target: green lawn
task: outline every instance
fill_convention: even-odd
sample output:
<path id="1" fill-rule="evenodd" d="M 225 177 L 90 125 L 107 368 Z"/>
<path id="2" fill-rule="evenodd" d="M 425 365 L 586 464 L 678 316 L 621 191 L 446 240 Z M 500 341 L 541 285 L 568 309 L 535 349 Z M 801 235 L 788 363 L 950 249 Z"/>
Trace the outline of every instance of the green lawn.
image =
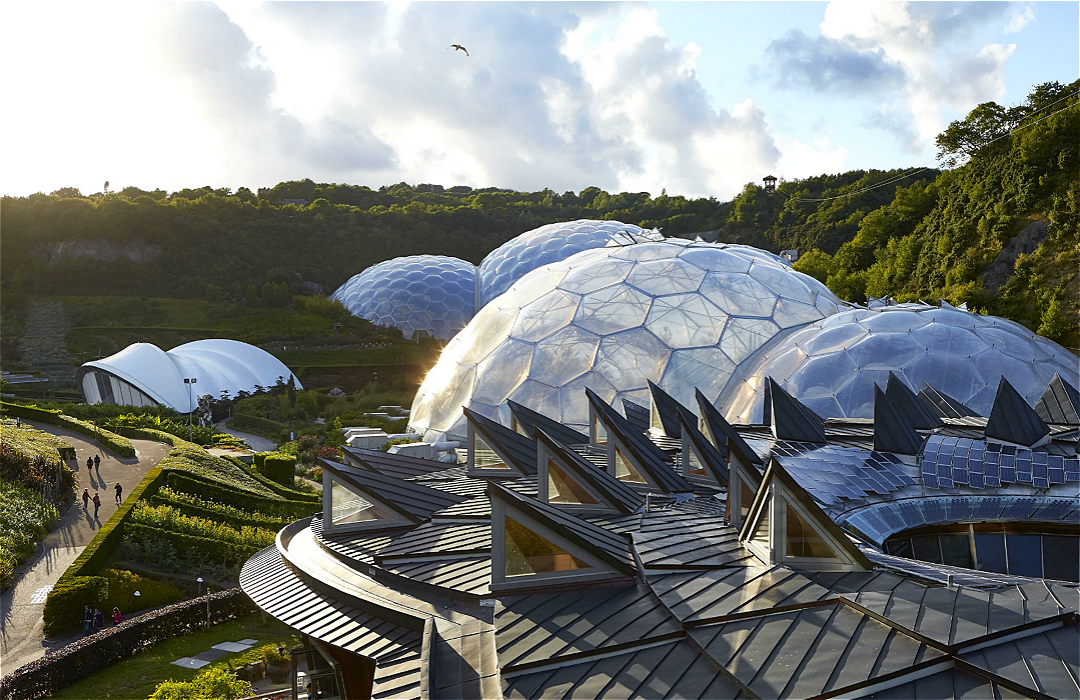
<path id="1" fill-rule="evenodd" d="M 280 643 L 288 648 L 298 645 L 301 639 L 292 629 L 271 618 L 264 625 L 260 614 L 256 613 L 212 628 L 207 631 L 196 632 L 167 641 L 111 666 L 102 672 L 78 682 L 51 697 L 73 700 L 117 699 L 128 700 L 143 700 L 152 694 L 158 684 L 166 680 L 191 680 L 203 670 L 219 666 L 234 668 L 245 663 L 258 660 L 260 646 L 269 643 Z M 259 643 L 247 652 L 230 654 L 200 670 L 186 669 L 171 665 L 172 661 L 209 650 L 212 645 L 227 641 L 238 641 L 247 638 L 257 639 Z"/>

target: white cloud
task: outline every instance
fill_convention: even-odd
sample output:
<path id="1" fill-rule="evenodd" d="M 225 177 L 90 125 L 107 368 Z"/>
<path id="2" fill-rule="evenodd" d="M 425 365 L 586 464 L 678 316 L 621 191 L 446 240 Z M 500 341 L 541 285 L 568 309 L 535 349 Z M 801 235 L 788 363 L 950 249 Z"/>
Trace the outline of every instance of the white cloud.
<path id="1" fill-rule="evenodd" d="M 845 172 L 847 168 L 848 151 L 843 145 L 832 144 L 829 136 L 824 136 L 809 144 L 793 139 L 779 139 L 779 145 L 782 155 L 778 164 L 778 171 L 784 173 L 787 179 L 798 179 Z"/>
<path id="2" fill-rule="evenodd" d="M 909 152 L 928 153 L 934 138 L 946 125 L 946 111 L 965 113 L 981 102 L 1000 98 L 1005 92 L 1005 66 L 1016 46 L 988 43 L 974 50 L 967 48 L 972 37 L 999 22 L 1011 6 L 1006 3 L 986 3 L 863 2 L 859 0 L 835 0 L 827 5 L 817 40 L 791 34 L 769 46 L 784 70 L 780 84 L 802 84 L 820 91 L 857 91 L 882 100 L 870 122 L 894 133 Z M 1015 9 L 1009 26 L 1020 26 L 1030 20 L 1030 8 Z"/>
<path id="3" fill-rule="evenodd" d="M 1036 18 L 1033 11 L 1028 5 L 1014 10 L 1005 28 L 1005 34 L 1018 33 Z"/>
<path id="4" fill-rule="evenodd" d="M 748 99 L 724 109 L 713 108 L 695 73 L 699 45 L 672 46 L 650 7 L 630 4 L 392 3 L 220 3 L 73 5 L 59 23 L 48 9 L 19 9 L 15 20 L 28 29 L 24 41 L 5 44 L 5 64 L 26 67 L 13 83 L 32 97 L 33 110 L 5 118 L 5 127 L 29 134 L 28 146 L 15 150 L 1 187 L 9 193 L 71 185 L 94 189 L 93 182 L 173 189 L 200 185 L 257 187 L 300 178 L 378 185 L 400 181 L 565 190 L 595 185 L 611 190 L 660 191 L 727 198 L 774 166 L 780 156 L 764 114 Z M 471 56 L 447 48 L 453 42 L 467 46 Z"/>

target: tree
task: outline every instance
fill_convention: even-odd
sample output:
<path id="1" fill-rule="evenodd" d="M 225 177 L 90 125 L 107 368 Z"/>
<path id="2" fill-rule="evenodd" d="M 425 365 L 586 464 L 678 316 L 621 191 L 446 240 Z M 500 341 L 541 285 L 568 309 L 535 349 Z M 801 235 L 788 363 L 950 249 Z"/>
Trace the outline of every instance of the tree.
<path id="1" fill-rule="evenodd" d="M 245 293 L 244 299 L 247 306 L 254 307 L 258 305 L 257 291 L 254 284 L 248 284 Z"/>
<path id="2" fill-rule="evenodd" d="M 1011 110 L 1007 110 L 994 102 L 987 102 L 977 106 L 961 121 L 953 121 L 947 129 L 936 137 L 935 142 L 938 148 L 938 159 L 949 168 L 953 167 L 1008 133 L 1015 124 L 1019 115 Z"/>
<path id="3" fill-rule="evenodd" d="M 801 255 L 797 261 L 793 264 L 793 268 L 798 271 L 813 277 L 824 284 L 834 269 L 833 257 L 822 251 L 813 249 Z"/>

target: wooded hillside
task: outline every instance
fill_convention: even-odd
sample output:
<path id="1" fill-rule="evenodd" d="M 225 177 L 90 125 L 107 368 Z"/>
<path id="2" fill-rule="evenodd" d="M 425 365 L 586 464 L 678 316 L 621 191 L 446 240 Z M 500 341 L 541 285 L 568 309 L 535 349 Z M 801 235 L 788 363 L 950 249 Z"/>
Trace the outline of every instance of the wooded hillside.
<path id="1" fill-rule="evenodd" d="M 1024 104 L 1009 109 L 988 102 L 948 128 L 937 141 L 948 170 L 855 171 L 781 183 L 774 195 L 751 183 L 732 202 L 643 193 L 608 193 L 594 187 L 564 194 L 402 183 L 377 189 L 304 180 L 257 191 L 201 188 L 170 193 L 129 188 L 84 196 L 73 188 L 2 200 L 3 255 L 0 259 L 0 288 L 9 304 L 35 295 L 109 295 L 239 302 L 253 290 L 269 291 L 266 305 L 280 305 L 291 294 L 328 293 L 367 266 L 397 256 L 424 253 L 451 255 L 475 262 L 511 237 L 546 223 L 583 218 L 613 219 L 663 230 L 669 236 L 711 231 L 722 241 L 748 243 L 776 251 L 793 248 L 803 253 L 797 267 L 820 278 L 842 297 L 861 302 L 868 295 L 932 301 L 942 298 L 1013 318 L 1074 348 L 1080 343 L 1077 332 L 1078 280 L 1077 210 L 1080 188 L 1078 82 L 1065 87 L 1054 83 L 1037 86 Z M 1031 250 L 1015 263 L 1008 254 L 997 264 L 989 290 L 982 275 L 1019 232 L 1034 222 L 1047 222 L 1024 235 Z"/>

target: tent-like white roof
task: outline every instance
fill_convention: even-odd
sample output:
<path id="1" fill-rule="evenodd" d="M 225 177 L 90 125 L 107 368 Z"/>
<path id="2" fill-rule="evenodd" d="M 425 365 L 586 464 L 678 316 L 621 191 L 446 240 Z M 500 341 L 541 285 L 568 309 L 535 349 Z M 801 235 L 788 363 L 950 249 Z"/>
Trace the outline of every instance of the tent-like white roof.
<path id="1" fill-rule="evenodd" d="M 135 343 L 109 357 L 85 363 L 83 369 L 96 368 L 111 374 L 135 386 L 156 401 L 184 414 L 197 408 L 197 396 L 207 393 L 218 399 L 224 390 L 234 396 L 240 391 L 252 391 L 256 385 L 271 387 L 282 377 L 286 380 L 293 374 L 284 364 L 272 355 L 258 347 L 238 341 L 223 339 L 207 339 L 180 345 L 167 352 L 150 343 Z M 196 383 L 189 394 L 184 378 L 196 378 Z M 296 388 L 302 388 L 299 381 L 294 377 Z"/>

